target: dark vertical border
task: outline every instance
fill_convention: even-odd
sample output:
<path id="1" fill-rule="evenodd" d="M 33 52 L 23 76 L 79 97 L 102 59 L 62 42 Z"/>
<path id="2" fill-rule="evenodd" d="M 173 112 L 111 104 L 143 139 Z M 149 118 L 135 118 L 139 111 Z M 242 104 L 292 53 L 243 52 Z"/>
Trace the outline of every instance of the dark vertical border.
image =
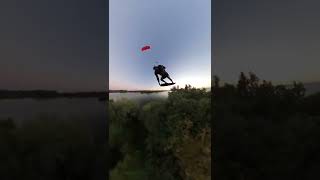
<path id="1" fill-rule="evenodd" d="M 96 156 L 97 162 L 96 172 L 96 176 L 95 179 L 98 180 L 104 180 L 109 179 L 108 165 L 109 153 L 108 154 L 109 147 L 108 134 L 109 136 L 108 115 L 108 102 L 109 96 L 108 92 L 109 86 L 109 0 L 99 0 L 100 5 L 101 3 L 102 10 L 101 14 L 103 17 L 101 22 L 103 29 L 103 36 L 101 37 L 103 40 L 102 48 L 103 52 L 103 56 L 101 57 L 105 57 L 100 61 L 104 61 L 105 69 L 106 69 L 105 74 L 105 81 L 101 82 L 105 88 L 106 97 L 105 106 L 105 111 L 106 113 L 104 121 L 100 124 L 99 130 L 104 133 L 102 133 L 97 145 L 100 147 L 99 152 Z"/>
<path id="2" fill-rule="evenodd" d="M 217 179 L 213 176 L 215 176 L 214 166 L 215 164 L 214 158 L 215 160 L 214 151 L 215 147 L 214 142 L 215 135 L 214 120 L 214 116 L 213 111 L 214 113 L 214 108 L 213 103 L 214 105 L 213 86 L 213 81 L 214 71 L 213 73 L 214 67 L 214 53 L 215 55 L 214 48 L 214 42 L 213 44 L 214 38 L 214 30 L 215 26 L 214 24 L 215 0 L 212 0 L 211 3 L 211 94 L 211 119 L 211 142 L 211 179 Z"/>
<path id="3" fill-rule="evenodd" d="M 105 148 L 106 146 L 105 152 L 107 153 L 106 164 L 106 179 L 109 179 L 109 162 L 108 160 L 110 155 L 109 150 L 109 115 L 108 111 L 109 93 L 109 0 L 105 0 L 105 8 L 106 6 L 105 13 L 106 20 L 105 23 L 106 23 L 105 25 L 106 31 L 105 29 L 106 35 L 106 43 L 105 45 L 106 49 L 105 53 L 106 51 L 106 97 L 107 95 L 106 108 L 107 115 L 106 122 L 106 143 Z"/>

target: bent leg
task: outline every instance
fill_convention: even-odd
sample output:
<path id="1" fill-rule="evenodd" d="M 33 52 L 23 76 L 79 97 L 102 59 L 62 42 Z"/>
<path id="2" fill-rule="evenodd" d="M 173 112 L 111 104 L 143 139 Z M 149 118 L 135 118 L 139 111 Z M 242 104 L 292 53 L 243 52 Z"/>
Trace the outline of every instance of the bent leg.
<path id="1" fill-rule="evenodd" d="M 165 77 L 163 75 L 161 78 L 161 81 L 167 84 L 166 80 L 165 82 L 164 79 Z"/>
<path id="2" fill-rule="evenodd" d="M 171 80 L 170 76 L 166 77 L 173 83 L 174 83 L 172 79 Z"/>

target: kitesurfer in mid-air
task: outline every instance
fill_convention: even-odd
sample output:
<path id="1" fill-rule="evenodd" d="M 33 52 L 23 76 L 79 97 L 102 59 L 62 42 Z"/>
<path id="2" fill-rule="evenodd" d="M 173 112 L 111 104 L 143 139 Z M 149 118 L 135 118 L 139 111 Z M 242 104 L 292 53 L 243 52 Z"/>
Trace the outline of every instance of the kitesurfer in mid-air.
<path id="1" fill-rule="evenodd" d="M 163 80 L 166 78 L 167 78 L 173 83 L 171 84 L 175 84 L 172 79 L 171 79 L 169 75 L 165 70 L 165 66 L 161 65 L 157 65 L 159 66 L 154 66 L 153 69 L 154 69 L 154 73 L 156 77 L 159 84 L 160 85 L 161 85 L 159 79 L 158 75 L 162 76 L 161 77 L 161 81 L 165 83 L 165 84 L 162 85 L 171 85 L 169 84 L 165 81 Z"/>

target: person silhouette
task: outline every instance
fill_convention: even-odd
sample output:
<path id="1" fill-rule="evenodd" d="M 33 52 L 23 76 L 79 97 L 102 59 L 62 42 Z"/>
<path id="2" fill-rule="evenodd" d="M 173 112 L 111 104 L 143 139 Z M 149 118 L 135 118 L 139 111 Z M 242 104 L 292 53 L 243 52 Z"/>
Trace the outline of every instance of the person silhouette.
<path id="1" fill-rule="evenodd" d="M 171 79 L 169 75 L 165 70 L 166 67 L 162 65 L 157 65 L 159 66 L 155 66 L 153 67 L 154 73 L 156 77 L 159 84 L 160 85 L 161 85 L 159 79 L 158 75 L 162 76 L 161 77 L 161 81 L 165 83 L 166 85 L 167 83 L 167 82 L 163 80 L 166 78 L 167 78 L 173 83 L 174 83 L 172 79 Z"/>

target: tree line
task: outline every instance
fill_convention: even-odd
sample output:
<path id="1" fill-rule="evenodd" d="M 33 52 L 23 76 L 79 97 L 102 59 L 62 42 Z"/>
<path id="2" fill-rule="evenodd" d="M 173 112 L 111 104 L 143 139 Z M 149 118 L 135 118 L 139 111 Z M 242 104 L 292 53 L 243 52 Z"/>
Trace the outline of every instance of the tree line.
<path id="1" fill-rule="evenodd" d="M 215 75 L 213 79 L 213 115 L 214 143 L 213 147 L 214 151 L 213 163 L 215 168 L 213 173 L 215 178 L 221 180 L 254 180 L 258 179 L 262 180 L 279 179 L 284 180 L 319 179 L 320 155 L 320 93 L 316 93 L 308 96 L 305 95 L 305 89 L 302 83 L 294 82 L 289 85 L 273 85 L 271 81 L 261 80 L 253 73 L 246 74 L 242 72 L 239 76 L 238 82 L 234 85 L 226 83 L 221 86 L 220 79 Z"/>

